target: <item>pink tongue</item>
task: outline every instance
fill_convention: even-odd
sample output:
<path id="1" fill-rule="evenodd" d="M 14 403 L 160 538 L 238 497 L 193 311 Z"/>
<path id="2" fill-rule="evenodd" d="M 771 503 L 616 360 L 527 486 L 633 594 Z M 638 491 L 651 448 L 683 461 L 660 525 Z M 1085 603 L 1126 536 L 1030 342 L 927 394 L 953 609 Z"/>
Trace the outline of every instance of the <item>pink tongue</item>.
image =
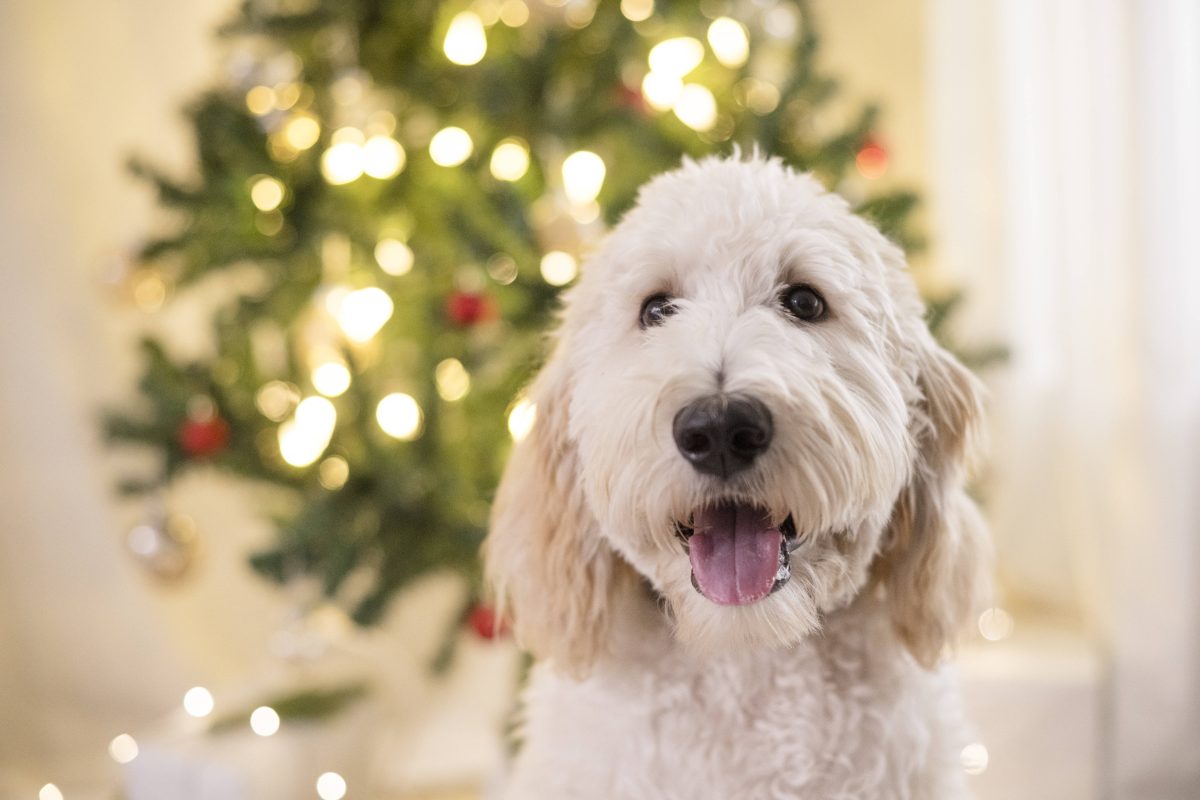
<path id="1" fill-rule="evenodd" d="M 768 595 L 773 587 L 778 567 L 782 535 L 761 509 L 744 505 L 724 504 L 696 512 L 693 522 L 694 533 L 689 540 L 689 555 L 693 573 L 702 594 L 718 605 L 740 605 L 754 602 Z"/>

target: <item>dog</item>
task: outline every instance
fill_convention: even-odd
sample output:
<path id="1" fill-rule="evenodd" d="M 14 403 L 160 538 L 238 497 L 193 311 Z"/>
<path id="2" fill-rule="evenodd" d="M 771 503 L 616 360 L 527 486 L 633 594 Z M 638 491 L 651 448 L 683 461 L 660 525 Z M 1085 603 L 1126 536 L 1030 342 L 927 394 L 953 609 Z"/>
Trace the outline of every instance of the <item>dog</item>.
<path id="1" fill-rule="evenodd" d="M 553 352 L 527 391 L 537 421 L 511 454 L 496 496 L 484 551 L 487 577 L 512 618 L 516 638 L 537 657 L 524 697 L 518 753 L 505 796 L 512 800 L 879 799 L 940 800 L 968 795 L 959 759 L 966 728 L 945 650 L 975 610 L 988 553 L 986 529 L 963 485 L 982 419 L 978 379 L 932 338 L 901 250 L 814 179 L 768 157 L 692 160 L 644 185 L 634 206 L 584 265 L 579 282 L 566 293 Z"/>

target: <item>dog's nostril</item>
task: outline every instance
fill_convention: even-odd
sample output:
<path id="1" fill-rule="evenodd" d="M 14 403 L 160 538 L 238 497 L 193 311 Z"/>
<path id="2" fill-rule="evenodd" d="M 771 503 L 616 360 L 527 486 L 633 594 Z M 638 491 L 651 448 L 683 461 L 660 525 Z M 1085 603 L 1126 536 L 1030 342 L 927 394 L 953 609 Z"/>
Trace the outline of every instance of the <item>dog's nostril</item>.
<path id="1" fill-rule="evenodd" d="M 690 454 L 702 454 L 708 452 L 712 446 L 712 440 L 706 435 L 699 433 L 693 433 L 688 435 L 679 446 Z"/>
<path id="2" fill-rule="evenodd" d="M 726 477 L 746 468 L 769 446 L 773 431 L 771 416 L 765 405 L 754 399 L 716 395 L 699 399 L 685 406 L 676 416 L 673 426 L 673 434 L 680 453 L 700 472 Z"/>

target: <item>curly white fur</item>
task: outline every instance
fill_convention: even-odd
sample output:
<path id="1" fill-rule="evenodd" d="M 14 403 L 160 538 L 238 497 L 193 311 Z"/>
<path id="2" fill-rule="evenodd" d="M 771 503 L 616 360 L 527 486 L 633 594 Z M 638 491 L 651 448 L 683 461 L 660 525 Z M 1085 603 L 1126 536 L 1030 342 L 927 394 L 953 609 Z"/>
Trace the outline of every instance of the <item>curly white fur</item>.
<path id="1" fill-rule="evenodd" d="M 529 392 L 538 412 L 534 430 L 514 451 L 496 500 L 486 553 L 489 576 L 512 612 L 519 639 L 540 657 L 526 699 L 523 748 L 510 783 L 510 798 L 890 798 L 961 798 L 965 793 L 955 756 L 962 745 L 957 701 L 940 654 L 972 610 L 985 548 L 984 530 L 961 484 L 980 411 L 976 380 L 931 338 L 900 250 L 813 180 L 769 159 L 691 161 L 645 186 L 636 205 L 586 266 L 579 284 L 569 292 L 554 354 Z M 731 500 L 756 505 L 778 522 L 791 515 L 803 543 L 790 556 L 792 578 L 778 591 L 749 605 L 718 605 L 697 592 L 675 524 L 706 504 Z M 671 420 L 688 401 L 717 393 L 755 397 L 775 419 L 775 438 L 753 468 L 724 479 L 699 473 L 678 453 Z M 798 324 L 779 304 L 785 287 L 803 283 L 819 288 L 830 314 L 819 324 Z M 675 298 L 676 313 L 660 326 L 642 330 L 637 321 L 643 299 L 662 292 Z"/>

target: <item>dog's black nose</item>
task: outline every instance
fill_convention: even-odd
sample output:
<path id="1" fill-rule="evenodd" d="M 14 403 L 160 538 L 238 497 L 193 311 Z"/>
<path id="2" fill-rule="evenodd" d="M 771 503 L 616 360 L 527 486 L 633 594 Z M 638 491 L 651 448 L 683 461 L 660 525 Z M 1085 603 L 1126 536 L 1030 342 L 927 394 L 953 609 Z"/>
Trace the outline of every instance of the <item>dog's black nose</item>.
<path id="1" fill-rule="evenodd" d="M 756 458 L 768 448 L 773 434 L 772 418 L 765 404 L 753 399 L 715 395 L 693 401 L 678 412 L 673 423 L 673 435 L 680 453 L 700 472 L 726 478 L 750 466 Z"/>

